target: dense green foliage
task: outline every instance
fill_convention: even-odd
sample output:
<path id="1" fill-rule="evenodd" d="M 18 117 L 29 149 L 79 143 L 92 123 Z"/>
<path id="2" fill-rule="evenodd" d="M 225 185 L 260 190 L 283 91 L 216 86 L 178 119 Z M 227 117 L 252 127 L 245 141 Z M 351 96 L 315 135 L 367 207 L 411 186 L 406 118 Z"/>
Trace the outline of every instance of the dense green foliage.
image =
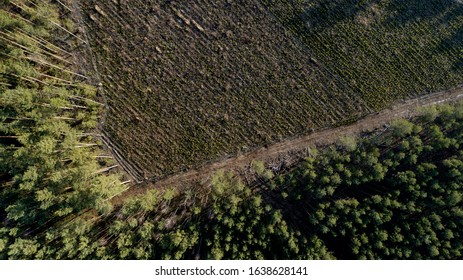
<path id="1" fill-rule="evenodd" d="M 93 101 L 96 93 L 92 87 L 78 82 L 83 76 L 70 70 L 65 51 L 48 40 L 52 37 L 56 41 L 69 39 L 57 30 L 60 21 L 56 7 L 44 1 L 34 4 L 29 1 L 2 1 L 0 8 L 0 200 L 0 258 L 42 258 L 63 249 L 58 239 L 64 237 L 72 226 L 80 214 L 89 210 L 101 212 L 111 212 L 111 206 L 108 199 L 123 188 L 119 180 L 119 175 L 103 175 L 106 163 L 99 160 L 101 152 L 97 145 L 94 131 L 102 108 L 98 102 Z M 42 244 L 51 244 L 45 249 L 41 248 Z"/>
<path id="2" fill-rule="evenodd" d="M 427 112 L 416 125 L 403 119 L 393 122 L 387 132 L 359 142 L 355 150 L 347 151 L 343 145 L 330 147 L 317 156 L 308 159 L 296 170 L 273 184 L 289 195 L 285 201 L 284 216 L 297 225 L 305 225 L 308 231 L 318 236 L 335 256 L 340 258 L 369 259 L 406 259 L 439 258 L 448 259 L 461 257 L 463 246 L 462 240 L 463 228 L 462 188 L 463 154 L 461 147 L 463 139 L 463 107 L 460 103 L 457 107 L 447 106 L 436 108 L 426 108 Z"/>
<path id="3" fill-rule="evenodd" d="M 261 0 L 283 25 L 288 28 L 329 71 L 336 75 L 352 90 L 360 94 L 371 108 L 379 109 L 389 102 L 429 92 L 444 90 L 462 83 L 463 65 L 463 6 L 460 1 L 447 0 L 311 0 Z"/>
<path id="4" fill-rule="evenodd" d="M 252 189 L 240 182 L 233 174 L 220 172 L 213 178 L 212 189 L 206 194 L 199 195 L 200 190 L 190 189 L 181 194 L 169 189 L 163 193 L 158 191 L 151 191 L 146 195 L 142 195 L 126 202 L 124 206 L 96 228 L 104 227 L 105 231 L 99 237 L 99 244 L 107 244 L 99 249 L 98 258 L 116 258 L 195 259 L 289 259 L 326 258 L 330 256 L 322 242 L 315 237 L 309 240 L 294 230 L 284 221 L 281 210 L 276 210 L 262 200 L 260 195 L 253 194 Z"/>

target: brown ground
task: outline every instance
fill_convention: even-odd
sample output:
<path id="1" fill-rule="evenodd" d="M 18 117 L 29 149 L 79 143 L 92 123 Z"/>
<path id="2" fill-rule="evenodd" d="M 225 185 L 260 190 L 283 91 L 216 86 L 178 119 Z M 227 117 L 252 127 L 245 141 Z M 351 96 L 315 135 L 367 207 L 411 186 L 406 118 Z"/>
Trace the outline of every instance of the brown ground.
<path id="1" fill-rule="evenodd" d="M 125 170 L 138 180 L 146 178 L 159 180 L 172 174 L 199 167 L 218 160 L 263 146 L 356 118 L 371 111 L 356 94 L 330 73 L 261 5 L 259 0 L 235 1 L 222 0 L 172 1 L 142 0 L 121 1 L 107 0 L 74 1 L 80 7 L 82 23 L 87 29 L 88 39 L 107 100 L 107 113 L 102 131 L 106 141 L 121 163 L 127 162 Z"/>
<path id="2" fill-rule="evenodd" d="M 156 182 L 145 182 L 134 186 L 113 200 L 116 205 L 128 197 L 143 193 L 152 188 L 173 187 L 179 187 L 187 185 L 193 182 L 201 182 L 204 184 L 210 179 L 211 175 L 220 170 L 232 170 L 237 171 L 245 169 L 249 167 L 252 161 L 262 161 L 268 164 L 290 164 L 296 161 L 306 153 L 308 147 L 321 146 L 327 145 L 335 142 L 340 136 L 349 135 L 357 135 L 363 132 L 371 131 L 385 126 L 389 122 L 394 119 L 400 117 L 411 117 L 417 114 L 417 108 L 427 106 L 443 103 L 454 102 L 463 98 L 463 86 L 460 87 L 414 99 L 403 102 L 392 107 L 373 114 L 368 115 L 362 119 L 352 124 L 344 126 L 322 130 L 303 136 L 285 140 L 270 146 L 261 148 L 251 152 L 210 164 L 201 168 L 177 174 Z"/>

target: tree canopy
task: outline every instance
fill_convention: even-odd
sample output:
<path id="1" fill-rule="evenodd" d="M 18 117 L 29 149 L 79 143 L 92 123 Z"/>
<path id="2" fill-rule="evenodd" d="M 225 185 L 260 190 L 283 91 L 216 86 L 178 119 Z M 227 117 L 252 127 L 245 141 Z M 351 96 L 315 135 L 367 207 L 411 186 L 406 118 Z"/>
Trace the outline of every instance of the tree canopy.
<path id="1" fill-rule="evenodd" d="M 0 142 L 0 259 L 335 259 L 460 259 L 463 251 L 463 150 L 463 103 L 427 107 L 417 118 L 395 120 L 380 131 L 373 131 L 363 137 L 341 137 L 337 143 L 324 147 L 312 148 L 310 155 L 285 172 L 276 175 L 261 162 L 252 162 L 256 181 L 244 183 L 239 175 L 223 171 L 217 173 L 204 185 L 199 183 L 177 189 L 171 188 L 152 190 L 126 200 L 115 207 L 110 200 L 124 189 L 120 173 L 111 171 L 113 164 L 104 155 L 97 129 L 103 110 L 96 91 L 83 76 L 66 63 L 67 55 L 60 42 L 76 39 L 68 22 L 62 19 L 56 7 L 47 1 L 34 1 L 0 1 Z M 52 43 L 51 33 L 59 42 Z"/>

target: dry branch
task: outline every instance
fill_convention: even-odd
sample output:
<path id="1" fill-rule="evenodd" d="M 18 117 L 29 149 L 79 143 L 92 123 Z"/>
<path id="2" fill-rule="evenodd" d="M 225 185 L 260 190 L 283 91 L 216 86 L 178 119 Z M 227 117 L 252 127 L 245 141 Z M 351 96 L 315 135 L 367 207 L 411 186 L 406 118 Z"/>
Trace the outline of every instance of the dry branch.
<path id="1" fill-rule="evenodd" d="M 92 173 L 93 175 L 98 174 L 104 173 L 109 171 L 119 166 L 117 165 L 113 165 L 105 168 L 103 168 Z"/>
<path id="2" fill-rule="evenodd" d="M 65 28 L 61 26 L 61 25 L 53 21 L 50 21 L 52 24 L 58 27 L 62 30 L 66 32 L 68 34 L 74 37 L 84 43 L 86 43 L 85 41 L 71 32 Z"/>
<path id="3" fill-rule="evenodd" d="M 66 5 L 60 1 L 58 0 L 54 0 L 61 5 L 63 7 L 70 12 L 72 12 L 72 10 Z"/>
<path id="4" fill-rule="evenodd" d="M 70 56 L 74 56 L 72 54 L 50 42 L 42 38 L 37 37 L 26 32 L 18 28 L 15 31 L 29 38 L 35 42 L 39 44 L 50 51 L 57 52 L 57 51 L 62 52 Z M 51 46 L 56 49 L 54 50 L 50 47 L 48 46 Z"/>

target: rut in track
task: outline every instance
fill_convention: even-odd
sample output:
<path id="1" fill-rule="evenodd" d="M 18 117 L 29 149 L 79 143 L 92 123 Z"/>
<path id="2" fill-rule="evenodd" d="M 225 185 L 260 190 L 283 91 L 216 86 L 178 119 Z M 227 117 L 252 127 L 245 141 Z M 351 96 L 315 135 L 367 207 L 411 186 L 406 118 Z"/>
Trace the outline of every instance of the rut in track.
<path id="1" fill-rule="evenodd" d="M 248 167 L 252 161 L 275 162 L 280 162 L 284 160 L 297 160 L 296 157 L 312 146 L 322 146 L 334 143 L 340 136 L 347 135 L 356 135 L 360 133 L 380 128 L 392 120 L 399 117 L 412 117 L 417 114 L 417 108 L 427 106 L 443 103 L 454 102 L 463 98 L 463 85 L 446 91 L 431 94 L 414 99 L 408 100 L 376 113 L 370 114 L 352 124 L 338 127 L 325 129 L 306 135 L 286 140 L 231 158 L 206 165 L 200 168 L 177 174 L 155 182 L 146 182 L 133 186 L 125 192 L 112 200 L 115 205 L 127 198 L 138 194 L 142 194 L 152 188 L 171 187 L 184 186 L 196 181 L 203 182 L 207 182 L 212 175 L 219 170 L 239 170 Z"/>

